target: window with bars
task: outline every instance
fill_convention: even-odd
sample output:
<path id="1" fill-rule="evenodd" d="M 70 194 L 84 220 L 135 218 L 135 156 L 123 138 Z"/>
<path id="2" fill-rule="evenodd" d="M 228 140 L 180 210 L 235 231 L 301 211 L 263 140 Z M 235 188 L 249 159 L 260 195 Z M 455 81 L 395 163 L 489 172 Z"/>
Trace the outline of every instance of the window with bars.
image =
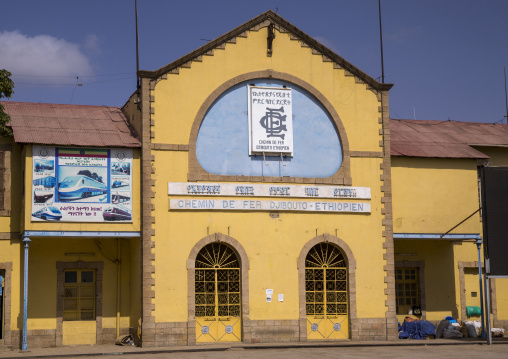
<path id="1" fill-rule="evenodd" d="M 396 301 L 396 312 L 401 315 L 408 314 L 410 309 L 414 306 L 420 306 L 420 304 L 418 268 L 396 268 L 395 273 Z"/>
<path id="2" fill-rule="evenodd" d="M 63 314 L 63 320 L 69 321 L 82 320 L 95 320 L 95 296 L 96 274 L 94 270 L 65 270 L 64 275 Z"/>

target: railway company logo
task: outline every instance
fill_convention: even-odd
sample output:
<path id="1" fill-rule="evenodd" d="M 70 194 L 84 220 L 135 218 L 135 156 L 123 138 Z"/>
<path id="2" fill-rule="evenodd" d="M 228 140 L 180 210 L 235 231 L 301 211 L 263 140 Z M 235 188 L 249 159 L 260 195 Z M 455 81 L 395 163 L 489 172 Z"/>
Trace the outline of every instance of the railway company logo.
<path id="1" fill-rule="evenodd" d="M 126 156 L 125 152 L 121 152 L 119 151 L 116 156 L 117 160 L 122 161 L 124 161 L 126 157 Z"/>
<path id="2" fill-rule="evenodd" d="M 41 148 L 39 152 L 39 156 L 42 158 L 47 158 L 49 155 L 49 151 L 45 148 Z"/>
<path id="3" fill-rule="evenodd" d="M 274 108 L 270 108 L 266 108 L 267 111 L 260 121 L 261 126 L 266 130 L 267 137 L 280 137 L 283 141 L 286 134 L 280 134 L 283 132 L 287 132 L 287 127 L 283 124 L 286 120 L 286 115 L 282 115 L 284 112 L 284 106 L 278 109 Z"/>

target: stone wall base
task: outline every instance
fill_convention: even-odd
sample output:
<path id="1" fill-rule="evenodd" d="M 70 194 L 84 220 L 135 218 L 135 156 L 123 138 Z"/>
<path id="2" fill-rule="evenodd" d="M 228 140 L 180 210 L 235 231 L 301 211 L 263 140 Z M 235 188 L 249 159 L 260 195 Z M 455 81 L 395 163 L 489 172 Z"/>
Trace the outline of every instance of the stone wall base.
<path id="1" fill-rule="evenodd" d="M 302 342 L 307 341 L 306 334 L 307 329 L 305 320 L 293 319 L 295 320 L 243 320 L 242 343 L 279 343 Z M 159 322 L 155 324 L 155 341 L 149 340 L 142 340 L 142 347 L 163 347 L 170 346 L 191 345 L 195 345 L 195 327 L 186 322 Z M 391 337 L 396 337 L 398 334 L 397 328 L 393 329 L 387 324 L 387 318 L 363 318 L 359 319 L 354 319 L 350 327 L 350 336 L 352 340 L 361 341 L 384 341 Z M 153 334 L 151 330 L 149 334 Z"/>
<path id="2" fill-rule="evenodd" d="M 27 330 L 27 342 L 29 348 L 41 348 L 56 347 L 56 329 L 37 329 L 33 330 Z M 22 343 L 22 330 L 11 330 L 11 343 L 12 349 L 21 349 Z"/>
<path id="3" fill-rule="evenodd" d="M 243 343 L 270 343 L 293 342 L 300 342 L 300 331 L 299 320 L 250 320 L 244 322 L 243 331 Z"/>
<path id="4" fill-rule="evenodd" d="M 365 341 L 383 341 L 387 340 L 387 322 L 386 318 L 357 318 L 352 320 L 350 330 L 351 331 L 350 335 L 352 340 Z"/>
<path id="5" fill-rule="evenodd" d="M 507 337 L 508 337 L 508 320 L 494 320 L 492 324 L 492 327 L 495 328 L 504 328 L 505 330 L 504 336 Z"/>
<path id="6" fill-rule="evenodd" d="M 57 329 L 35 329 L 27 331 L 27 338 L 28 348 L 44 348 L 57 347 Z M 3 346 L 13 349 L 21 349 L 22 343 L 22 330 L 10 330 L 10 343 L 5 338 L 4 341 Z M 97 338 L 97 344 L 114 344 L 116 339 L 116 328 L 103 328 L 101 337 Z M 132 332 L 136 333 L 137 328 L 120 328 L 120 335 L 132 334 Z"/>
<path id="7" fill-rule="evenodd" d="M 188 345 L 188 322 L 159 322 L 155 324 L 155 345 L 150 345 L 153 343 L 148 343 L 149 346 L 161 347 L 174 346 L 184 346 Z M 143 343 L 143 347 L 146 347 L 144 341 Z"/>
<path id="8" fill-rule="evenodd" d="M 103 328 L 102 331 L 102 338 L 97 338 L 97 344 L 114 344 L 116 339 L 117 339 L 116 334 L 116 328 Z M 131 330 L 131 328 L 120 328 L 120 336 L 124 336 L 130 334 Z"/>

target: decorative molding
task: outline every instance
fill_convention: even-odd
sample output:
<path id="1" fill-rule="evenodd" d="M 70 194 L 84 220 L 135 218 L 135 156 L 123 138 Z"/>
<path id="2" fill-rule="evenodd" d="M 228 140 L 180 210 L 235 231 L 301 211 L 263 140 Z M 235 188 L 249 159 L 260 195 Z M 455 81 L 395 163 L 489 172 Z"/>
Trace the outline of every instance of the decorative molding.
<path id="1" fill-rule="evenodd" d="M 175 144 L 157 143 L 153 143 L 151 144 L 151 148 L 152 150 L 171 151 L 189 151 L 189 145 L 185 144 Z"/>
<path id="2" fill-rule="evenodd" d="M 395 278 L 393 227 L 391 177 L 390 133 L 389 100 L 388 89 L 381 93 L 381 101 L 379 109 L 382 121 L 380 148 L 382 146 L 383 162 L 380 166 L 381 172 L 380 178 L 381 186 L 380 190 L 383 194 L 381 201 L 383 207 L 382 212 L 383 218 L 381 223 L 384 228 L 381 235 L 386 239 L 382 246 L 385 250 L 384 259 L 386 262 L 384 267 L 386 288 L 386 310 L 385 314 L 386 322 L 386 340 L 393 340 L 398 339 L 398 325 L 396 313 Z"/>
<path id="3" fill-rule="evenodd" d="M 375 158 L 382 158 L 384 157 L 384 153 L 380 151 L 381 152 L 373 151 L 350 151 L 350 156 L 352 157 L 356 157 Z"/>
<path id="4" fill-rule="evenodd" d="M 141 279 L 142 287 L 142 300 L 141 304 L 142 314 L 142 347 L 154 347 L 156 343 L 155 318 L 154 315 L 155 305 L 152 299 L 156 297 L 154 288 L 155 282 L 154 276 L 155 270 L 154 261 L 155 257 L 151 250 L 156 245 L 151 238 L 156 235 L 153 228 L 152 213 L 155 209 L 155 205 L 151 202 L 155 195 L 153 188 L 154 184 L 152 178 L 154 172 L 151 140 L 151 126 L 152 104 L 150 101 L 151 89 L 153 90 L 155 86 L 151 79 L 143 78 L 141 84 L 141 107 L 142 111 L 141 118 L 141 138 L 142 142 L 141 155 L 141 186 L 142 190 L 141 203 L 141 220 L 142 224 L 141 245 L 142 267 Z"/>

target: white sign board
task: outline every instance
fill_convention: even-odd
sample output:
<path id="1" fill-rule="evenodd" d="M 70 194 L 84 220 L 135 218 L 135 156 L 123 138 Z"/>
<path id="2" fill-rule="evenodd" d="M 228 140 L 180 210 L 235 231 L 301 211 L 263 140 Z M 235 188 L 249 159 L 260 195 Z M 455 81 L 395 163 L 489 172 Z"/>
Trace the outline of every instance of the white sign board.
<path id="1" fill-rule="evenodd" d="M 303 212 L 363 213 L 371 213 L 371 207 L 370 203 L 358 202 L 329 202 L 321 201 L 317 202 L 305 201 L 277 201 L 251 200 L 222 200 L 200 199 L 170 199 L 169 208 L 172 210 L 212 210 L 253 211 L 292 211 Z"/>
<path id="2" fill-rule="evenodd" d="M 33 146 L 32 197 L 32 206 L 31 221 L 101 222 L 112 221 L 127 222 L 132 222 L 132 165 L 133 153 L 132 149 L 84 148 L 71 148 L 40 146 Z"/>
<path id="3" fill-rule="evenodd" d="M 222 196 L 245 197 L 276 197 L 299 198 L 340 198 L 363 199 L 370 199 L 370 187 L 364 187 L 326 186 L 304 185 L 259 184 L 231 183 L 214 183 L 202 182 L 198 183 L 180 182 L 168 182 L 168 194 L 179 196 Z"/>
<path id="4" fill-rule="evenodd" d="M 254 197 L 275 197 L 298 198 L 330 198 L 353 199 L 371 199 L 371 190 L 367 187 L 324 186 L 308 185 L 255 184 L 235 183 L 207 183 L 203 182 L 197 183 L 179 182 L 175 183 L 171 182 L 168 185 L 168 195 L 214 196 Z"/>
<path id="5" fill-rule="evenodd" d="M 288 155 L 292 156 L 293 152 L 292 99 L 292 92 L 290 88 L 284 88 L 248 86 L 249 138 L 249 155 L 263 153 L 266 155 Z"/>

